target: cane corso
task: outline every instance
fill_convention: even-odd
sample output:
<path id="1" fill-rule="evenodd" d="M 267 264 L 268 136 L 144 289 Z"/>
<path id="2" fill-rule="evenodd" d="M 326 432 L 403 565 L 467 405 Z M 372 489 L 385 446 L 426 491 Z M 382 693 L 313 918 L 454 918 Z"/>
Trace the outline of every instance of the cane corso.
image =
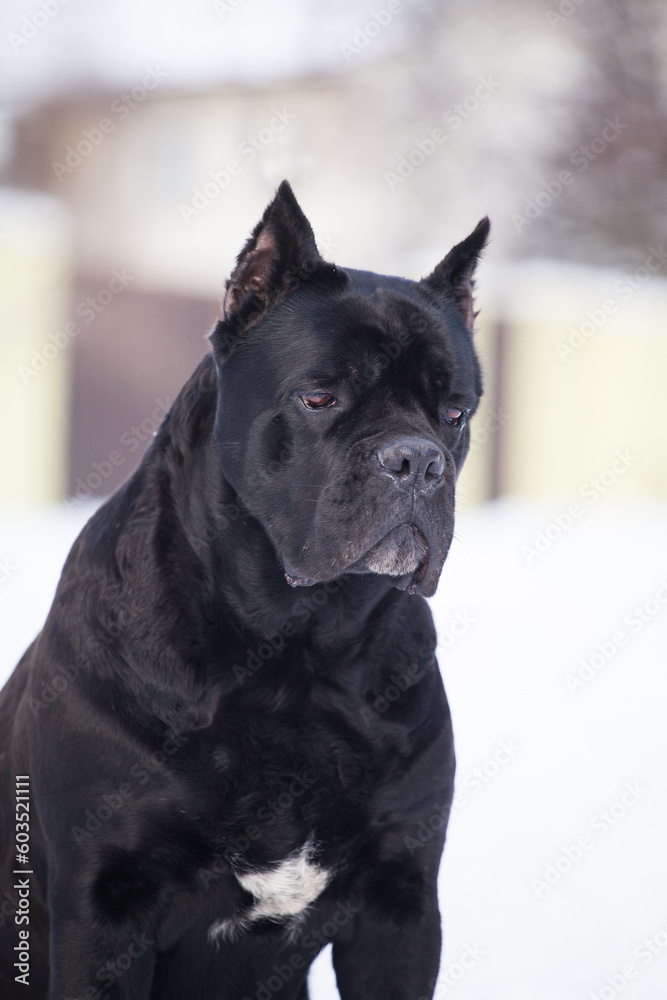
<path id="1" fill-rule="evenodd" d="M 490 228 L 486 218 L 420 282 L 325 263 L 290 186 L 284 181 L 237 259 L 207 355 L 178 396 L 136 472 L 89 520 L 69 553 L 46 624 L 9 679 L 0 699 L 3 875 L 0 914 L 0 993 L 5 1000 L 306 1000 L 308 966 L 329 942 L 342 1000 L 427 1000 L 433 993 L 442 948 L 436 882 L 453 789 L 454 761 L 450 715 L 434 653 L 436 638 L 426 598 L 434 594 L 453 534 L 455 483 L 469 445 L 469 422 L 483 390 L 473 342 L 473 273 Z"/>

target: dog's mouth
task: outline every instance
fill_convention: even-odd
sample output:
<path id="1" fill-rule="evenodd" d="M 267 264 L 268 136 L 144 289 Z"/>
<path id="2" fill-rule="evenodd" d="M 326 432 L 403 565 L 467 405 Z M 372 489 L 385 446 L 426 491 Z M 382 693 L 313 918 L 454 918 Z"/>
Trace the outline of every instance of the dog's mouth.
<path id="1" fill-rule="evenodd" d="M 422 532 L 414 524 L 404 523 L 390 531 L 353 563 L 344 568 L 343 573 L 362 574 L 370 573 L 392 577 L 397 588 L 414 594 L 427 572 L 429 561 L 429 546 Z M 303 576 L 284 559 L 286 581 L 293 587 L 313 585 L 320 581 Z"/>
<path id="2" fill-rule="evenodd" d="M 423 578 L 428 564 L 428 545 L 422 532 L 413 524 L 405 523 L 393 529 L 361 557 L 355 565 L 362 571 L 368 571 L 379 574 L 402 578 L 408 576 L 413 580 L 417 576 L 415 583 Z"/>

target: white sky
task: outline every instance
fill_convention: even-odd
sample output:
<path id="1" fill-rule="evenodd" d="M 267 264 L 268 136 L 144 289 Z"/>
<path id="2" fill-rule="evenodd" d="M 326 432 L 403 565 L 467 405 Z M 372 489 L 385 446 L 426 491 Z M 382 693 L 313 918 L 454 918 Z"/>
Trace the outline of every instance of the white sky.
<path id="1" fill-rule="evenodd" d="M 387 3 L 359 4 L 358 0 L 218 0 L 171 0 L 167 5 L 159 0 L 71 0 L 48 19 L 38 3 L 0 4 L 0 83 L 4 99 L 35 99 L 69 90 L 75 86 L 116 88 L 135 82 L 150 64 L 161 63 L 168 67 L 171 87 L 205 87 L 232 83 L 256 84 L 318 72 L 345 72 L 350 64 L 341 46 L 353 43 L 357 31 L 373 20 L 372 12 L 386 9 Z M 423 5 L 423 0 L 403 0 L 401 7 L 376 33 L 367 48 L 357 35 L 360 47 L 354 61 L 379 57 L 404 43 L 411 13 Z"/>

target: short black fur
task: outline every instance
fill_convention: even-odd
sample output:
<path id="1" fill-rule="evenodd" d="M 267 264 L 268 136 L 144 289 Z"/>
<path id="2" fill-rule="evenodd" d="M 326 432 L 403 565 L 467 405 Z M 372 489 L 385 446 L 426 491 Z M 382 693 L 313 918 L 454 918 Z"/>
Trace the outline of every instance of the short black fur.
<path id="1" fill-rule="evenodd" d="M 47 621 L 0 695 L 0 820 L 1 824 L 0 993 L 5 1000 L 181 1000 L 306 999 L 307 966 L 330 941 L 342 1000 L 410 1000 L 432 996 L 441 947 L 436 880 L 453 789 L 454 759 L 449 711 L 435 657 L 435 632 L 425 597 L 434 594 L 453 534 L 455 482 L 469 445 L 468 422 L 483 390 L 471 334 L 473 271 L 489 230 L 485 221 L 421 283 L 337 267 L 322 260 L 306 218 L 285 181 L 244 248 L 227 286 L 223 316 L 212 335 L 212 349 L 180 393 L 136 473 L 90 519 L 69 554 Z M 24 925 L 17 886 L 15 776 L 30 777 L 30 918 Z M 29 987 L 15 964 L 20 929 L 29 931 Z"/>

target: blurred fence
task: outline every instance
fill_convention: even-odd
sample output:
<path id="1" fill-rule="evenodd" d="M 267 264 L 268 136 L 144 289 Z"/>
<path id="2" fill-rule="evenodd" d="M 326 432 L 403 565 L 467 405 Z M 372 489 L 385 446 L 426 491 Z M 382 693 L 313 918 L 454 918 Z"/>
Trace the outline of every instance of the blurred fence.
<path id="1" fill-rule="evenodd" d="M 648 248 L 643 265 L 624 273 L 543 260 L 495 266 L 480 279 L 479 345 L 486 371 L 487 393 L 472 430 L 472 452 L 461 478 L 462 495 L 475 502 L 506 492 L 587 502 L 608 495 L 617 499 L 667 496 L 667 329 L 664 318 L 667 310 L 667 281 L 657 274 L 667 261 L 663 247 Z"/>
<path id="2" fill-rule="evenodd" d="M 644 263 L 626 274 L 549 261 L 484 266 L 479 282 L 480 317 L 477 338 L 485 372 L 486 394 L 472 426 L 471 453 L 460 480 L 459 501 L 467 506 L 508 492 L 585 503 L 604 497 L 667 497 L 667 394 L 664 389 L 667 372 L 667 281 L 658 275 L 667 261 L 663 247 L 648 248 Z M 127 283 L 121 270 L 96 278 L 71 274 L 70 227 L 65 208 L 47 195 L 9 192 L 0 195 L 0 208 L 7 232 L 0 235 L 0 304 L 2 311 L 0 394 L 0 501 L 22 503 L 107 495 L 134 469 L 176 392 L 207 347 L 204 338 L 216 314 L 215 299 L 181 297 Z"/>
<path id="3" fill-rule="evenodd" d="M 69 425 L 68 414 L 69 378 L 72 355 L 67 327 L 71 281 L 71 235 L 68 212 L 61 202 L 45 194 L 0 190 L 0 502 L 48 501 L 58 499 L 66 488 Z"/>

